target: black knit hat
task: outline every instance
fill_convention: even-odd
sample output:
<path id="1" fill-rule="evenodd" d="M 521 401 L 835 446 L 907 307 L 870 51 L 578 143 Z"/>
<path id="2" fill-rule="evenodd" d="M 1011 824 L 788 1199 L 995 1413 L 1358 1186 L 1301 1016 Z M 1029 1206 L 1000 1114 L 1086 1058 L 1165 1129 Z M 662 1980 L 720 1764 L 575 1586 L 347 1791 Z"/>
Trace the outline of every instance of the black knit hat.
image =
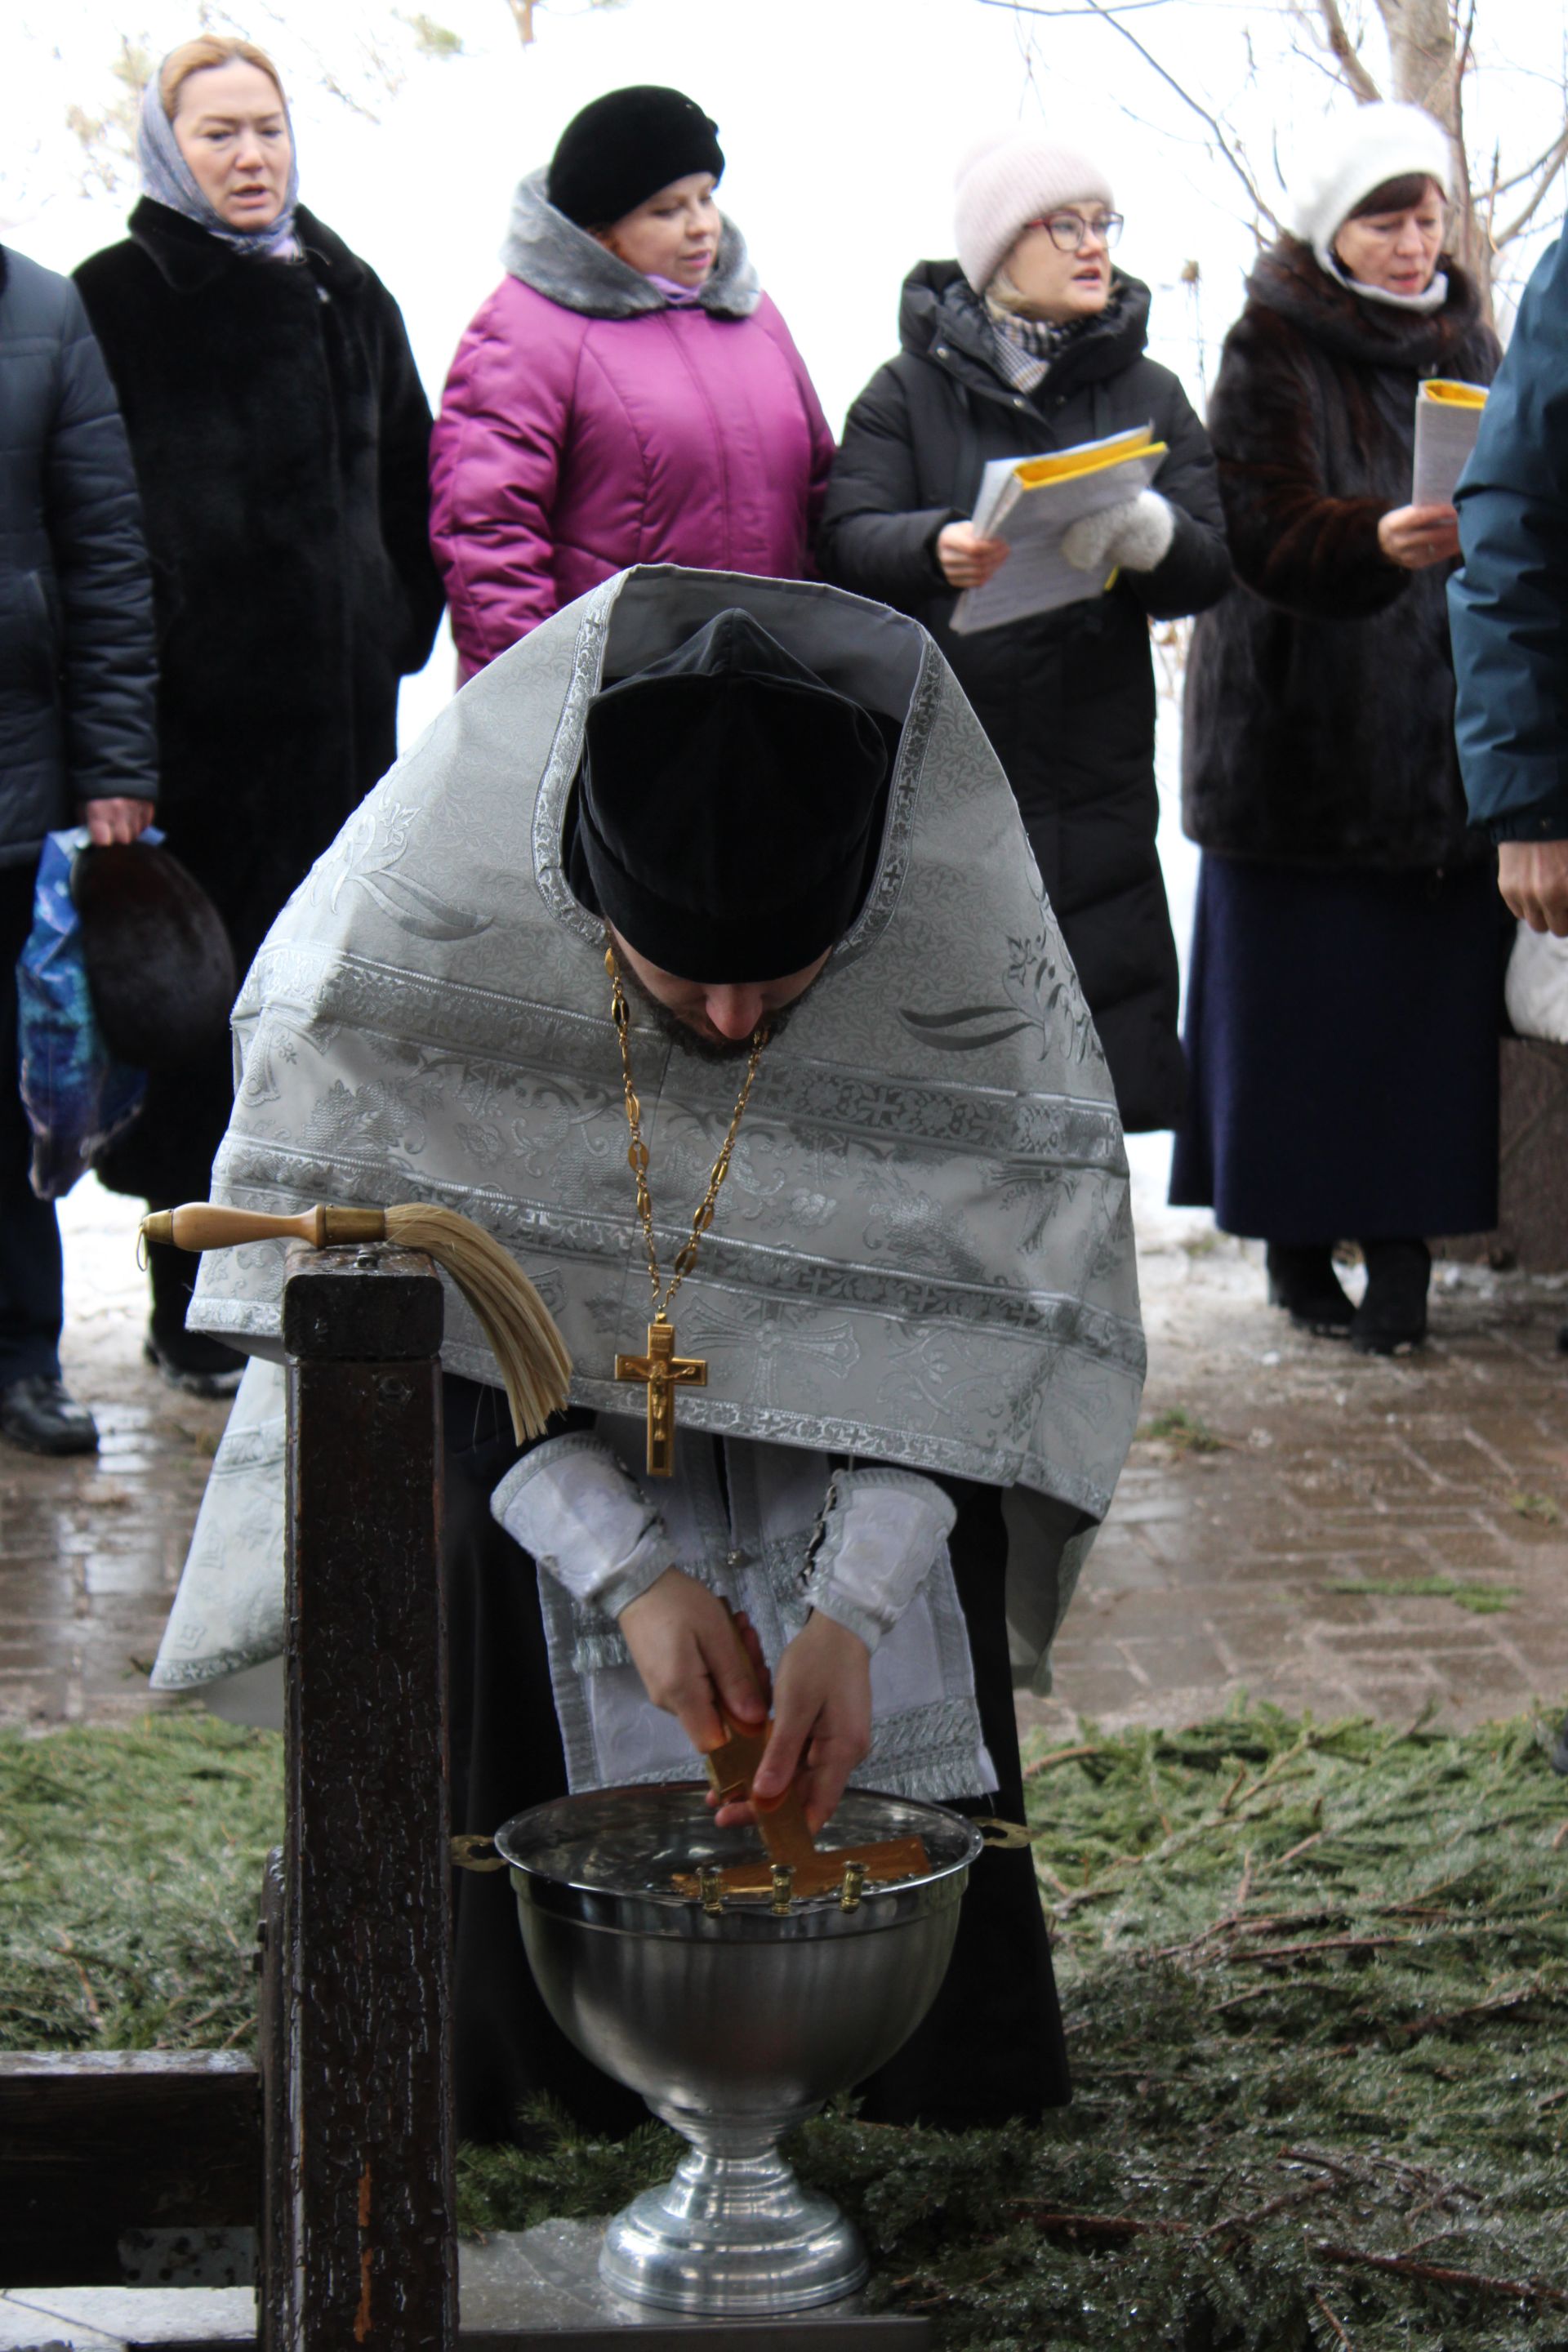
<path id="1" fill-rule="evenodd" d="M 565 128 L 548 169 L 546 192 L 550 204 L 581 227 L 592 229 L 611 226 L 676 180 L 693 173 L 710 173 L 717 182 L 724 169 L 724 157 L 717 138 L 717 126 L 689 98 L 668 87 L 643 85 L 611 91 L 583 109 Z"/>
<path id="2" fill-rule="evenodd" d="M 722 612 L 673 653 L 595 698 L 588 709 L 571 875 L 574 889 L 658 969 L 689 982 L 738 983 L 773 981 L 798 972 L 836 944 L 860 905 L 889 760 L 881 729 L 863 708 L 826 685 L 741 609 Z"/>

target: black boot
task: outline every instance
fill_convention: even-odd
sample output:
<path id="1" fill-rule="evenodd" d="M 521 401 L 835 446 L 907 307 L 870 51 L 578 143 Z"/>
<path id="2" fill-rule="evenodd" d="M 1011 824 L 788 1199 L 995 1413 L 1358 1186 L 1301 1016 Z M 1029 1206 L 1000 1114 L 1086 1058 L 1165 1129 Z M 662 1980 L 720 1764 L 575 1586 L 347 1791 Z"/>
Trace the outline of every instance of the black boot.
<path id="1" fill-rule="evenodd" d="M 1343 1337 L 1351 1330 L 1354 1309 L 1334 1274 L 1331 1244 L 1290 1245 L 1268 1243 L 1266 1256 L 1269 1303 L 1286 1308 L 1294 1325 L 1320 1336 Z"/>
<path id="2" fill-rule="evenodd" d="M 1360 1352 L 1387 1354 L 1421 1343 L 1426 1336 L 1431 1252 L 1423 1239 L 1385 1239 L 1361 1243 L 1368 1274 L 1366 1292 L 1351 1325 L 1352 1346 Z"/>
<path id="3" fill-rule="evenodd" d="M 11 1381 L 0 1390 L 0 1435 L 24 1450 L 49 1455 L 68 1455 L 97 1453 L 100 1436 L 90 1412 L 71 1399 L 57 1374 L 37 1373 Z"/>
<path id="4" fill-rule="evenodd" d="M 246 1361 L 245 1356 L 214 1338 L 184 1328 L 198 1258 L 168 1244 L 148 1243 L 147 1251 L 153 1294 L 153 1315 L 143 1353 L 173 1386 L 191 1394 L 215 1398 L 232 1394 L 237 1387 Z"/>

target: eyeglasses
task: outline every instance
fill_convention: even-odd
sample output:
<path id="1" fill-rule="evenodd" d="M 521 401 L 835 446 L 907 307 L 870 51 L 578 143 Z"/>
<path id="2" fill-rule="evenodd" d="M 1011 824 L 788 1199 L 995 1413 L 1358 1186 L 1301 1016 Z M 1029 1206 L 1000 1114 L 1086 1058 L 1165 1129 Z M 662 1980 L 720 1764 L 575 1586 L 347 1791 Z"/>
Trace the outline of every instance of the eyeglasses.
<path id="1" fill-rule="evenodd" d="M 1089 237 L 1102 242 L 1108 249 L 1114 247 L 1120 240 L 1125 217 L 1114 212 L 1100 214 L 1089 218 L 1071 210 L 1065 210 L 1025 223 L 1025 229 L 1044 229 L 1058 250 L 1067 253 L 1078 251 Z"/>

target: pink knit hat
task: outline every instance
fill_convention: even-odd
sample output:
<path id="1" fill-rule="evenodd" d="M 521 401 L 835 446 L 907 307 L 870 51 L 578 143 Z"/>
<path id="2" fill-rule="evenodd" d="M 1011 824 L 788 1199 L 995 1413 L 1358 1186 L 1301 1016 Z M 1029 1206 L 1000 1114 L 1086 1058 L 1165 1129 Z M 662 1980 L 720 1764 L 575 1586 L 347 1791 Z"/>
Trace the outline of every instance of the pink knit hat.
<path id="1" fill-rule="evenodd" d="M 983 293 L 1026 223 L 1071 201 L 1096 200 L 1110 207 L 1114 198 L 1105 172 L 1079 152 L 1035 131 L 1016 131 L 983 141 L 963 156 L 955 176 L 955 244 L 961 268 L 975 293 Z"/>

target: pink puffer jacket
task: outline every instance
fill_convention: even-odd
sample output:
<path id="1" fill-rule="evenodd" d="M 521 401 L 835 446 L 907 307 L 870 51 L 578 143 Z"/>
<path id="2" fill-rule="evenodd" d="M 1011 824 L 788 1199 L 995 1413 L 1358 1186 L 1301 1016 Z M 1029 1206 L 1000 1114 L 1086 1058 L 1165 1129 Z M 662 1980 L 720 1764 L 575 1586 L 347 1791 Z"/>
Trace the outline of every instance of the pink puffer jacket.
<path id="1" fill-rule="evenodd" d="M 537 175 L 521 187 L 504 256 L 510 273 L 470 323 L 452 365 L 432 444 L 432 539 L 465 676 L 469 676 L 566 604 L 625 566 L 661 562 L 786 578 L 802 577 L 835 444 L 804 364 L 776 309 L 758 289 L 742 242 L 729 223 L 700 307 L 670 307 L 656 288 L 547 205 Z"/>

